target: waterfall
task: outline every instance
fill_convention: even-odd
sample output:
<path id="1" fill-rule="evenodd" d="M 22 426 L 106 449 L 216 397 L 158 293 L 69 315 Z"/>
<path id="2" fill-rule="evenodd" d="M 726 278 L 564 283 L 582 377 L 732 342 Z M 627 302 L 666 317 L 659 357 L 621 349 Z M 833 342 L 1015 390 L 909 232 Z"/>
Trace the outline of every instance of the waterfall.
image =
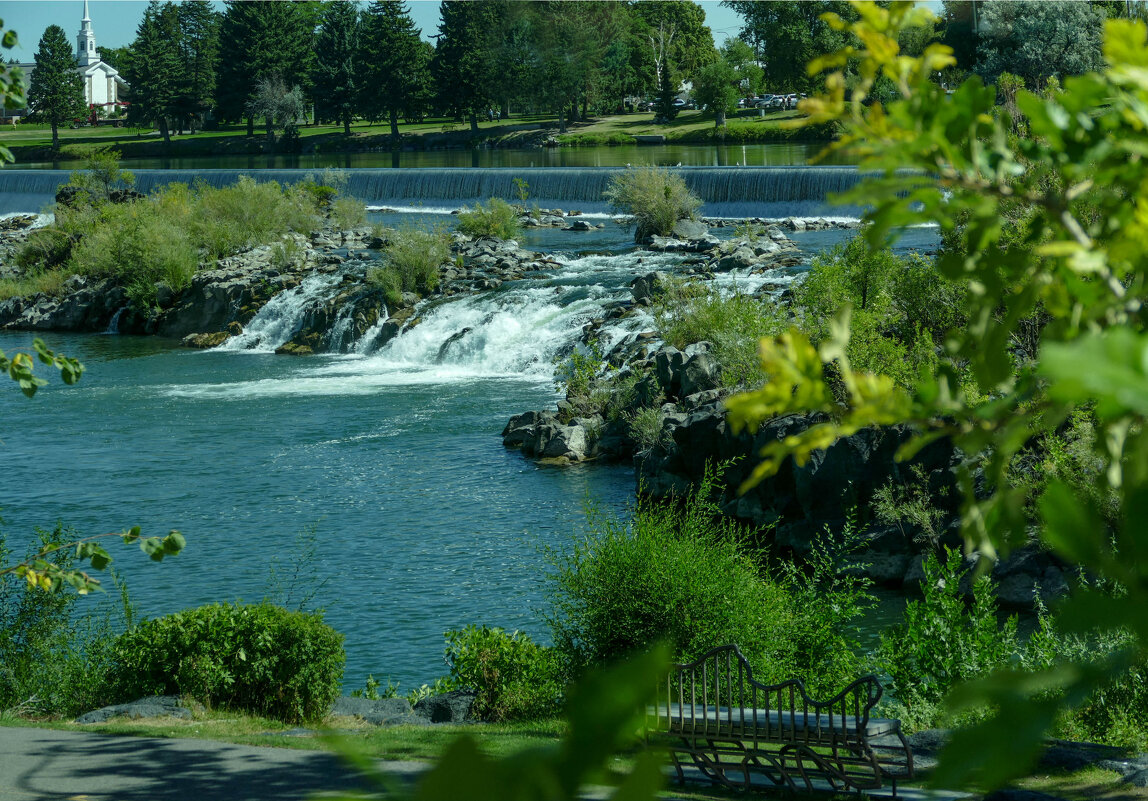
<path id="1" fill-rule="evenodd" d="M 128 308 L 128 306 L 123 306 L 115 312 L 106 329 L 103 333 L 106 335 L 119 335 L 119 324 L 122 316 Z"/>
<path id="2" fill-rule="evenodd" d="M 635 275 L 654 270 L 674 270 L 682 258 L 673 255 L 632 254 L 560 258 L 561 267 L 551 278 L 514 282 L 489 292 L 424 303 L 417 312 L 422 322 L 391 340 L 368 359 L 378 369 L 406 373 L 408 380 L 451 380 L 457 378 L 519 378 L 545 383 L 552 381 L 555 360 L 565 356 L 578 340 L 587 322 L 603 317 L 610 303 L 631 297 L 628 285 Z M 605 325 L 601 335 L 604 350 L 650 326 L 650 319 L 637 315 Z"/>
<path id="3" fill-rule="evenodd" d="M 585 211 L 606 211 L 602 195 L 611 177 L 623 168 L 358 168 L 341 171 L 347 176 L 347 193 L 369 204 L 408 206 L 455 207 L 496 196 L 511 201 L 518 198 L 515 178 L 527 181 L 531 201 L 544 207 L 573 206 Z M 703 201 L 703 214 L 718 216 L 765 217 L 855 215 L 857 208 L 831 206 L 827 197 L 856 185 L 862 175 L 853 167 L 800 167 L 683 167 L 676 170 Z M 36 211 L 51 203 L 59 185 L 67 182 L 70 172 L 61 170 L 6 170 L 0 171 L 0 211 Z M 202 183 L 218 187 L 233 184 L 240 175 L 250 175 L 257 180 L 293 183 L 310 175 L 312 171 L 281 169 L 247 170 L 223 169 L 191 170 L 135 169 L 136 190 L 146 193 L 169 182 Z"/>
<path id="4" fill-rule="evenodd" d="M 385 325 L 390 315 L 390 313 L 385 304 L 380 309 L 379 317 L 376 323 L 364 333 L 362 337 L 352 345 L 351 352 L 357 354 L 369 354 L 374 348 L 375 344 Z"/>
<path id="5" fill-rule="evenodd" d="M 217 350 L 238 351 L 273 352 L 288 341 L 302 327 L 306 313 L 330 298 L 331 290 L 340 284 L 339 274 L 311 273 L 297 286 L 277 294 L 260 309 L 241 334 L 220 345 Z"/>

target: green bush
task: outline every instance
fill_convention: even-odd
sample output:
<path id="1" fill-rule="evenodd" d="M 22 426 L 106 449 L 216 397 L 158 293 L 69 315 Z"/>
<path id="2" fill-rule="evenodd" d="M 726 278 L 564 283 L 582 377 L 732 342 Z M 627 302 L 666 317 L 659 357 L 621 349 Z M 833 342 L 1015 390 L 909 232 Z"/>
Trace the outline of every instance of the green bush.
<path id="1" fill-rule="evenodd" d="M 194 242 L 204 249 L 208 258 L 220 258 L 267 241 L 287 231 L 308 232 L 319 227 L 321 223 L 312 193 L 298 187 L 281 187 L 276 181 L 258 182 L 248 176 L 242 176 L 231 186 L 216 189 L 201 184 L 195 187 L 191 219 L 191 235 Z"/>
<path id="2" fill-rule="evenodd" d="M 93 608 L 95 601 L 61 589 L 52 592 L 30 587 L 24 579 L 11 574 L 0 576 L 0 711 L 40 717 L 70 717 L 106 705 L 109 701 L 107 678 L 112 664 L 112 646 L 116 630 L 132 624 L 132 609 L 125 587 L 113 572 L 112 578 L 121 595 L 121 605 L 107 604 Z M 39 545 L 75 541 L 81 537 L 74 530 L 58 525 L 52 532 L 37 530 Z M 51 560 L 65 569 L 73 565 L 73 549 L 61 549 L 52 554 Z M 0 568 L 8 563 L 9 551 L 0 535 Z"/>
<path id="3" fill-rule="evenodd" d="M 666 236 L 672 233 L 673 226 L 681 219 L 694 219 L 702 201 L 690 191 L 681 175 L 650 164 L 629 168 L 612 176 L 603 195 L 613 209 L 631 216 L 636 223 L 635 241 L 642 242 L 654 235 Z"/>
<path id="4" fill-rule="evenodd" d="M 332 223 L 337 227 L 343 230 L 355 229 L 365 225 L 367 221 L 366 208 L 362 201 L 350 197 L 344 196 L 336 199 L 331 203 L 329 215 Z"/>
<path id="5" fill-rule="evenodd" d="M 712 342 L 714 356 L 722 366 L 722 383 L 734 387 L 760 384 L 764 379 L 757 353 L 759 339 L 779 335 L 788 326 L 788 313 L 772 301 L 759 299 L 739 294 L 724 296 L 717 290 L 696 283 L 665 282 L 665 292 L 658 297 L 653 306 L 656 328 L 666 343 L 680 349 L 701 341 Z"/>
<path id="6" fill-rule="evenodd" d="M 575 676 L 590 667 L 610 663 L 664 640 L 678 660 L 694 659 L 712 647 L 736 642 L 762 676 L 777 676 L 790 661 L 785 643 L 793 611 L 783 588 L 764 578 L 742 544 L 746 531 L 716 514 L 718 510 L 709 499 L 710 479 L 680 505 L 640 498 L 629 523 L 601 514 L 591 515 L 592 533 L 566 554 L 554 554 L 550 622 L 556 649 Z"/>
<path id="7" fill-rule="evenodd" d="M 121 701 L 159 693 L 189 695 L 209 706 L 228 707 L 290 722 L 321 720 L 337 696 L 345 658 L 342 635 L 323 622 L 319 613 L 291 612 L 264 602 L 256 605 L 214 604 L 143 622 L 120 637 L 114 645 L 115 667 L 112 677 L 113 692 Z"/>
<path id="8" fill-rule="evenodd" d="M 1009 664 L 1017 650 L 1017 621 L 1015 616 L 1008 618 L 1002 626 L 998 621 L 995 587 L 987 575 L 972 580 L 972 600 L 967 606 L 962 593 L 963 558 L 960 552 L 946 548 L 943 561 L 931 552 L 924 561 L 923 600 L 910 602 L 906 607 L 904 621 L 883 632 L 877 656 L 880 669 L 890 677 L 889 687 L 909 727 L 928 727 L 941 723 L 940 701 L 957 683 L 984 676 Z"/>
<path id="9" fill-rule="evenodd" d="M 97 278 L 116 278 L 126 286 L 129 297 L 136 308 L 145 308 L 154 302 L 157 284 L 162 283 L 177 291 L 184 289 L 194 275 L 198 265 L 197 252 L 186 230 L 156 202 L 125 203 L 101 206 L 98 224 L 72 248 L 71 268 L 79 274 Z"/>
<path id="10" fill-rule="evenodd" d="M 479 203 L 472 208 L 465 208 L 459 213 L 457 228 L 461 233 L 474 237 L 494 237 L 502 239 L 515 239 L 521 232 L 518 211 L 505 201 L 498 198 L 490 198 L 485 204 Z"/>
<path id="11" fill-rule="evenodd" d="M 559 708 L 562 691 L 558 678 L 557 657 L 552 649 L 538 645 L 526 635 L 517 631 L 509 633 L 500 628 L 470 625 L 463 629 L 447 632 L 446 660 L 450 668 L 450 682 L 453 687 L 473 689 L 477 694 L 471 712 L 481 720 L 496 722 L 501 721 L 535 719 L 553 715 Z"/>
<path id="12" fill-rule="evenodd" d="M 33 275 L 59 268 L 67 262 L 71 255 L 73 240 L 69 234 L 55 227 L 47 227 L 32 231 L 17 251 L 14 262 L 25 271 L 25 275 Z"/>
<path id="13" fill-rule="evenodd" d="M 385 302 L 389 310 L 393 311 L 402 306 L 403 281 L 396 268 L 389 267 L 372 268 L 368 271 L 366 277 L 367 283 L 377 287 L 382 291 Z"/>
<path id="14" fill-rule="evenodd" d="M 389 268 L 394 271 L 403 292 L 429 293 L 438 287 L 441 264 L 450 260 L 450 239 L 445 231 L 438 229 L 428 231 L 413 227 L 404 227 L 389 232 L 382 252 L 386 261 L 384 269 Z M 393 285 L 393 280 L 380 273 L 378 282 L 385 288 Z"/>

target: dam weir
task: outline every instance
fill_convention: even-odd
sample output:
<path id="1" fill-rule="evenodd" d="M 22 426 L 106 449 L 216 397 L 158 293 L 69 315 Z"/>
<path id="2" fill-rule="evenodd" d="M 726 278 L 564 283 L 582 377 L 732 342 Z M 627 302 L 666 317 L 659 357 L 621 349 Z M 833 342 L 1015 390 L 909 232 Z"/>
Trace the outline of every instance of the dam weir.
<path id="1" fill-rule="evenodd" d="M 527 182 L 528 204 L 601 213 L 609 210 L 602 196 L 612 175 L 625 168 L 596 167 L 550 168 L 357 168 L 336 170 L 346 177 L 345 192 L 371 205 L 406 211 L 443 212 L 492 197 L 518 201 L 516 178 Z M 709 216 L 738 217 L 857 217 L 861 211 L 857 207 L 833 205 L 830 196 L 855 186 L 862 177 L 855 167 L 788 166 L 782 167 L 675 167 L 692 191 L 703 200 L 702 214 Z M 145 193 L 170 182 L 203 183 L 218 187 L 234 184 L 242 174 L 260 181 L 296 182 L 310 176 L 319 179 L 320 172 L 296 169 L 221 169 L 186 170 L 134 169 L 137 190 Z M 40 211 L 52 202 L 57 188 L 69 180 L 70 170 L 0 170 L 0 213 Z"/>

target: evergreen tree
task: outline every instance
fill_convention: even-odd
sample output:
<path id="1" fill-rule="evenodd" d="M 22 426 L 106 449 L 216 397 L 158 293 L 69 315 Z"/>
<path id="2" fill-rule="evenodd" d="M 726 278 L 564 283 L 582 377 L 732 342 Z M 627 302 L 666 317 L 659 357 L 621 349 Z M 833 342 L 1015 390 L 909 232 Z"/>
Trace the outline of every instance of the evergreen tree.
<path id="1" fill-rule="evenodd" d="M 133 43 L 126 78 L 132 89 L 132 102 L 129 108 L 129 120 L 158 124 L 166 144 L 170 144 L 169 120 L 179 115 L 179 93 L 183 66 L 179 52 L 180 35 L 178 9 L 174 5 L 152 0 L 146 9 Z"/>
<path id="2" fill-rule="evenodd" d="M 219 64 L 216 109 L 222 120 L 236 120 L 246 117 L 249 136 L 254 134 L 254 120 L 250 112 L 250 102 L 262 80 L 277 76 L 287 85 L 309 87 L 314 47 L 314 36 L 318 4 L 301 2 L 245 2 L 241 0 L 228 0 L 219 31 Z"/>
<path id="3" fill-rule="evenodd" d="M 370 120 L 388 119 L 392 137 L 398 138 L 398 116 L 422 116 L 429 102 L 429 54 L 405 3 L 400 0 L 374 0 L 364 14 L 361 63 L 365 78 L 360 94 L 360 107 Z"/>
<path id="4" fill-rule="evenodd" d="M 180 32 L 179 51 L 183 65 L 177 93 L 176 105 L 180 120 L 190 119 L 194 131 L 194 120 L 211 108 L 214 103 L 219 52 L 219 27 L 221 15 L 212 9 L 207 0 L 186 0 L 176 6 Z"/>
<path id="5" fill-rule="evenodd" d="M 78 73 L 74 52 L 63 29 L 56 25 L 50 25 L 45 31 L 39 42 L 35 57 L 35 66 L 27 95 L 28 106 L 31 111 L 29 119 L 39 122 L 46 122 L 51 125 L 53 148 L 59 149 L 58 125 L 87 115 L 82 78 Z"/>
<path id="6" fill-rule="evenodd" d="M 669 64 L 665 63 L 662 67 L 656 106 L 655 122 L 667 123 L 673 120 L 677 115 L 679 110 L 674 104 L 677 94 L 677 82 L 671 76 L 672 71 Z"/>
<path id="7" fill-rule="evenodd" d="M 505 11 L 505 5 L 488 0 L 443 0 L 440 7 L 439 40 L 432 66 L 439 100 L 445 109 L 458 116 L 468 115 L 472 132 L 478 133 L 477 114 L 490 108 L 497 100 L 493 94 L 497 65 L 491 56 L 493 36 L 502 28 L 502 15 Z"/>
<path id="8" fill-rule="evenodd" d="M 345 134 L 350 135 L 350 123 L 358 108 L 358 91 L 360 34 L 359 8 L 357 2 L 337 2 L 326 5 L 316 40 L 316 56 L 312 79 L 316 101 L 316 117 L 325 121 L 332 120 L 342 122 Z"/>

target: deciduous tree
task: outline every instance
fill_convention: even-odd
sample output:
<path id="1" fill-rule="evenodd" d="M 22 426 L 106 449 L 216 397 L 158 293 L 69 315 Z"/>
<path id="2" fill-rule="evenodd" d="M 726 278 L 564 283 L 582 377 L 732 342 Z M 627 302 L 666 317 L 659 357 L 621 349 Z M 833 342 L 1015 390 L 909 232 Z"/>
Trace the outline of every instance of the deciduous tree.
<path id="1" fill-rule="evenodd" d="M 851 19 L 852 12 L 848 4 L 842 0 L 799 2 L 784 0 L 777 2 L 755 2 L 751 0 L 726 0 L 722 3 L 739 13 L 745 22 L 739 36 L 753 47 L 764 70 L 766 91 L 811 92 L 818 83 L 806 73 L 806 64 L 822 54 L 839 50 L 846 42 L 849 34 L 831 28 L 821 17 L 823 13 L 832 12 Z"/>

